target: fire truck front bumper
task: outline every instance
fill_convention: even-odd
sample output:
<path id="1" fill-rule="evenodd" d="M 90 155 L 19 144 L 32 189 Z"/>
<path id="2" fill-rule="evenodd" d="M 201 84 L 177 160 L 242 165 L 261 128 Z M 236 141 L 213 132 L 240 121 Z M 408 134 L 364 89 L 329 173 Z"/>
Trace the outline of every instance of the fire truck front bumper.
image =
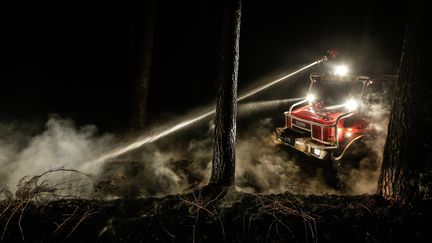
<path id="1" fill-rule="evenodd" d="M 317 142 L 313 140 L 308 132 L 297 129 L 292 128 L 278 127 L 276 130 L 276 138 L 278 142 L 282 143 L 291 147 L 297 150 L 306 154 L 306 155 L 315 157 L 322 160 L 326 158 L 329 153 L 329 146 L 324 145 Z"/>

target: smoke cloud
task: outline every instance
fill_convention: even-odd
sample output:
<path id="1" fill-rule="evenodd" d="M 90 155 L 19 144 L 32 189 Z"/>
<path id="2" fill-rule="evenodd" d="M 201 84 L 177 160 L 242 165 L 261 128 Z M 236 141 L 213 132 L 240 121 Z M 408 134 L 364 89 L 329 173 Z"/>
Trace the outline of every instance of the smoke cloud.
<path id="1" fill-rule="evenodd" d="M 307 160 L 301 161 L 292 154 L 288 152 L 288 148 L 282 145 L 277 146 L 274 142 L 275 135 L 273 131 L 273 124 L 271 118 L 260 120 L 257 124 L 252 124 L 247 134 L 240 134 L 237 144 L 237 165 L 236 172 L 237 188 L 243 191 L 257 193 L 279 193 L 287 191 L 298 193 L 312 193 L 316 194 L 327 193 L 335 193 L 336 191 L 326 184 L 322 176 L 323 168 L 319 166 L 312 168 L 306 168 L 311 165 L 301 164 Z"/>
<path id="2" fill-rule="evenodd" d="M 92 167 L 87 162 L 102 155 L 119 143 L 112 134 L 99 135 L 95 126 L 90 125 L 78 127 L 70 120 L 52 116 L 47 122 L 42 132 L 37 132 L 29 126 L 8 124 L 0 124 L 0 186 L 8 186 L 12 191 L 16 190 L 18 181 L 25 176 L 31 177 L 56 168 L 74 169 L 92 175 L 94 179 L 94 187 L 91 195 L 107 199 L 120 197 L 153 196 L 160 196 L 185 192 L 207 183 L 210 175 L 214 124 L 211 122 L 189 130 L 180 135 L 170 136 L 163 140 L 149 144 L 133 152 Z M 372 124 L 377 134 L 365 142 L 369 152 L 353 166 L 346 167 L 336 172 L 327 161 L 313 160 L 302 154 L 292 153 L 288 147 L 274 143 L 274 122 L 269 117 L 254 121 L 238 127 L 237 145 L 236 188 L 241 191 L 264 194 L 289 192 L 307 194 L 375 194 L 387 129 L 388 105 L 371 105 L 367 115 L 379 122 Z M 64 172 L 46 179 L 53 184 L 65 178 Z"/>
<path id="3" fill-rule="evenodd" d="M 114 141 L 114 137 L 109 134 L 98 136 L 96 126 L 89 125 L 77 128 L 71 120 L 62 119 L 56 116 L 51 116 L 45 125 L 45 130 L 38 133 L 28 125 L 22 124 L 0 124 L 0 164 L 1 168 L 0 177 L 0 185 L 6 186 L 14 191 L 18 182 L 25 176 L 35 176 L 47 171 L 64 167 L 79 170 L 82 163 L 103 152 Z M 90 173 L 93 171 L 84 171 Z"/>
<path id="4" fill-rule="evenodd" d="M 387 135 L 387 130 L 389 118 L 390 108 L 387 103 L 380 103 L 378 104 L 370 104 L 367 113 L 371 120 L 376 122 L 371 124 L 373 135 L 370 137 L 364 140 L 364 144 L 368 152 L 365 157 L 360 160 L 357 167 L 351 168 L 347 171 L 342 172 L 342 179 L 346 181 L 346 184 L 350 185 L 346 193 L 349 194 L 371 194 L 377 192 L 377 182 L 379 178 L 382 161 L 383 157 L 383 153 Z"/>

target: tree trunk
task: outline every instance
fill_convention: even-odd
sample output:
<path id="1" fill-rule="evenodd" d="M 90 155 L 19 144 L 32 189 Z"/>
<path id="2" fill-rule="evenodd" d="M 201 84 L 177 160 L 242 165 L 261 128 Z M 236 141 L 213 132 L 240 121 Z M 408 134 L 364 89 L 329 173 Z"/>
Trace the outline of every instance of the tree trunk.
<path id="1" fill-rule="evenodd" d="M 405 33 L 403 49 L 392 107 L 387 139 L 384 151 L 384 155 L 378 189 L 378 193 L 388 199 L 400 200 L 404 202 L 411 202 L 421 199 L 430 198 L 432 191 L 432 118 L 432 96 L 430 64 L 432 40 L 431 36 L 432 32 L 432 13 L 429 1 L 425 0 L 419 0 L 414 3 L 412 11 L 408 17 Z"/>
<path id="2" fill-rule="evenodd" d="M 220 187 L 230 187 L 234 185 L 235 165 L 235 139 L 236 135 L 237 89 L 237 84 L 239 60 L 239 46 L 240 32 L 241 10 L 241 0 L 223 0 L 222 38 L 220 58 L 220 71 L 218 80 L 219 84 L 217 102 L 215 124 L 215 136 L 214 149 L 212 163 L 212 171 L 209 185 Z"/>
<path id="3" fill-rule="evenodd" d="M 137 66 L 134 90 L 135 90 L 134 99 L 134 109 L 132 115 L 132 131 L 138 131 L 143 129 L 146 123 L 147 117 L 147 104 L 149 85 L 151 74 L 152 61 L 153 53 L 154 31 L 155 18 L 156 4 L 155 0 L 146 0 L 142 5 L 138 4 L 137 9 L 138 12 L 136 18 L 138 29 L 141 33 L 138 33 L 138 39 L 142 42 L 137 44 L 137 51 L 139 52 L 137 55 Z"/>

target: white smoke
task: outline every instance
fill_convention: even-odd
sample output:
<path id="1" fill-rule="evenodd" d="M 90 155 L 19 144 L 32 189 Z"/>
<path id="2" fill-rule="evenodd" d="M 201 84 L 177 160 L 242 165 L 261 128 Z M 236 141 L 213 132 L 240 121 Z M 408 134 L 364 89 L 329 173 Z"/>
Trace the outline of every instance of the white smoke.
<path id="1" fill-rule="evenodd" d="M 327 184 L 323 178 L 324 168 L 319 166 L 311 169 L 307 168 L 306 172 L 304 167 L 309 165 L 301 164 L 305 161 L 299 161 L 294 157 L 292 153 L 288 153 L 289 149 L 288 147 L 277 145 L 273 142 L 274 138 L 273 125 L 271 119 L 267 118 L 262 120 L 255 124 L 252 124 L 253 129 L 249 132 L 247 136 L 240 136 L 237 143 L 237 157 L 236 174 L 237 188 L 242 191 L 267 194 L 274 193 L 280 193 L 288 191 L 295 193 L 320 194 L 329 193 L 336 193 L 336 191 Z"/>
<path id="2" fill-rule="evenodd" d="M 1 168 L 0 184 L 6 185 L 12 190 L 16 189 L 16 186 L 20 179 L 26 176 L 34 176 L 42 173 L 46 171 L 62 167 L 80 170 L 82 163 L 93 158 L 104 151 L 113 141 L 113 136 L 109 134 L 98 136 L 96 127 L 91 125 L 77 128 L 71 120 L 66 120 L 55 116 L 51 116 L 45 126 L 45 130 L 38 134 L 34 135 L 30 132 L 26 134 L 25 130 L 20 125 L 8 124 L 0 124 L 0 164 Z M 86 171 L 87 174 L 93 171 Z"/>
<path id="3" fill-rule="evenodd" d="M 386 140 L 390 109 L 389 105 L 385 103 L 380 103 L 378 104 L 370 104 L 367 111 L 367 114 L 374 123 L 371 125 L 374 134 L 370 138 L 365 140 L 365 144 L 368 150 L 367 156 L 360 161 L 358 168 L 351 168 L 348 173 L 348 176 L 344 178 L 350 186 L 349 190 L 345 193 L 350 194 L 372 194 L 376 192 L 378 183 L 383 156 L 383 153 Z"/>

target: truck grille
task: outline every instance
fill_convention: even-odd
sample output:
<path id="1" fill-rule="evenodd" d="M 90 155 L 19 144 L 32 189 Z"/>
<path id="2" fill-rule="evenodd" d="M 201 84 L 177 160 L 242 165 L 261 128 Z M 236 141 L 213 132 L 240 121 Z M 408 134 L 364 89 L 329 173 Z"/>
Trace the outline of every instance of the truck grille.
<path id="1" fill-rule="evenodd" d="M 286 116 L 286 123 L 287 127 L 297 128 L 303 130 L 309 131 L 310 132 L 310 136 L 314 139 L 325 143 L 331 143 L 335 142 L 335 131 L 333 126 L 328 127 L 328 126 L 318 124 L 308 123 L 307 121 L 299 120 L 295 118 L 292 118 L 292 124 L 291 122 L 291 118 L 290 116 Z"/>
<path id="2" fill-rule="evenodd" d="M 293 119 L 293 124 L 300 128 L 310 130 L 310 126 L 312 126 L 308 123 L 303 122 L 296 119 Z"/>
<path id="3" fill-rule="evenodd" d="M 322 128 L 321 126 L 313 125 L 312 128 L 312 137 L 319 140 L 323 140 L 323 136 L 321 135 L 323 135 Z"/>

